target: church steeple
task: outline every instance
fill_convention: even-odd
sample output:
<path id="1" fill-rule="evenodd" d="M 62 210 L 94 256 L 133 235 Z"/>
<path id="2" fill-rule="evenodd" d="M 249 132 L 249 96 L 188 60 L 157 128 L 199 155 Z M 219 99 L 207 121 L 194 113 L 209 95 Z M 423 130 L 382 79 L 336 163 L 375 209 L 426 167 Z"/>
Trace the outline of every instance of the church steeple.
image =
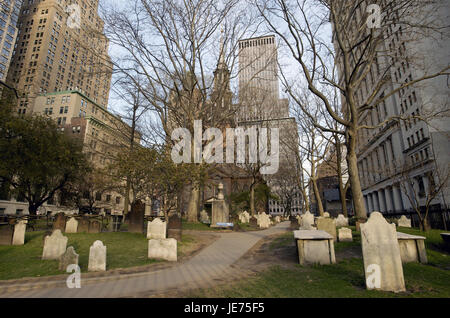
<path id="1" fill-rule="evenodd" d="M 216 106 L 221 107 L 231 107 L 231 98 L 232 94 L 230 88 L 230 76 L 231 74 L 226 63 L 226 47 L 223 26 L 221 30 L 220 51 L 219 58 L 216 69 L 214 72 L 214 88 L 212 98 Z"/>

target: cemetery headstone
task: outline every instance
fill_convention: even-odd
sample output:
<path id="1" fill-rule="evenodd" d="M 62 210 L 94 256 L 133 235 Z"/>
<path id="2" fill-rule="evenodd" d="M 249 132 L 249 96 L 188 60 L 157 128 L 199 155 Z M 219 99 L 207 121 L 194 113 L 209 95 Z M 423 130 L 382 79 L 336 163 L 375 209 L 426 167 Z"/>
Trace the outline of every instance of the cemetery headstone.
<path id="1" fill-rule="evenodd" d="M 398 226 L 400 227 L 404 227 L 411 228 L 411 219 L 409 219 L 404 215 L 402 215 L 398 221 Z"/>
<path id="2" fill-rule="evenodd" d="M 298 230 L 294 232 L 294 239 L 296 240 L 296 244 L 298 252 L 299 262 L 300 265 L 313 264 L 332 264 L 336 263 L 334 247 L 333 237 L 325 231 L 318 231 Z"/>
<path id="3" fill-rule="evenodd" d="M 339 227 L 344 227 L 349 225 L 348 222 L 348 218 L 346 218 L 343 214 L 339 214 L 336 220 L 336 226 Z"/>
<path id="4" fill-rule="evenodd" d="M 79 256 L 75 251 L 75 249 L 71 246 L 70 246 L 60 258 L 59 266 L 59 270 L 64 271 L 66 271 L 67 267 L 72 264 L 74 264 L 78 265 L 79 260 Z"/>
<path id="5" fill-rule="evenodd" d="M 25 241 L 25 234 L 26 230 L 27 222 L 26 220 L 21 220 L 15 224 L 14 227 L 14 232 L 13 236 L 12 245 L 24 245 Z"/>
<path id="6" fill-rule="evenodd" d="M 148 222 L 147 229 L 147 239 L 165 239 L 166 237 L 166 222 L 162 221 L 160 218 L 155 218 L 152 222 Z"/>
<path id="7" fill-rule="evenodd" d="M 8 224 L 3 224 L 5 225 L 0 225 L 0 245 L 11 245 L 12 243 L 14 231 L 14 227 L 12 225 Z"/>
<path id="8" fill-rule="evenodd" d="M 339 242 L 351 242 L 353 241 L 352 234 L 352 230 L 348 228 L 344 227 L 343 227 L 338 230 Z"/>
<path id="9" fill-rule="evenodd" d="M 218 192 L 217 199 L 212 199 L 212 204 L 211 227 L 217 227 L 217 223 L 229 223 L 229 208 L 227 203 L 224 199 L 223 189 L 223 185 L 221 182 L 218 187 Z"/>
<path id="10" fill-rule="evenodd" d="M 88 216 L 83 216 L 79 221 L 77 229 L 78 234 L 79 233 L 88 233 L 89 231 L 89 229 L 90 221 Z"/>
<path id="11" fill-rule="evenodd" d="M 65 231 L 67 233 L 77 233 L 78 229 L 78 222 L 76 218 L 72 217 L 66 222 L 66 226 Z"/>
<path id="12" fill-rule="evenodd" d="M 397 236 L 396 228 L 394 224 L 390 224 L 386 221 L 381 213 L 377 212 L 372 212 L 367 222 L 361 224 L 361 240 L 367 289 L 377 289 L 387 291 L 398 292 L 405 291 L 405 285 L 402 264 Z"/>
<path id="13" fill-rule="evenodd" d="M 269 216 L 264 212 L 260 214 L 259 215 L 257 223 L 260 228 L 265 229 L 270 227 L 271 222 Z"/>
<path id="14" fill-rule="evenodd" d="M 328 212 L 324 212 L 323 217 L 326 218 L 330 218 L 330 214 Z"/>
<path id="15" fill-rule="evenodd" d="M 139 199 L 132 204 L 130 213 L 129 214 L 129 224 L 128 231 L 134 233 L 143 233 L 144 229 L 145 204 L 143 204 Z"/>
<path id="16" fill-rule="evenodd" d="M 106 271 L 106 255 L 107 250 L 105 245 L 103 245 L 102 241 L 98 240 L 93 243 L 94 244 L 90 247 L 89 260 L 88 267 L 88 271 Z"/>
<path id="17" fill-rule="evenodd" d="M 322 217 L 317 219 L 317 230 L 322 230 L 332 235 L 335 242 L 337 241 L 336 224 L 336 223 L 334 219 Z"/>
<path id="18" fill-rule="evenodd" d="M 44 245 L 42 257 L 43 260 L 58 260 L 61 256 L 66 250 L 68 238 L 64 236 L 59 229 L 53 231 L 53 232 L 50 236 L 46 236 L 44 240 Z"/>
<path id="19" fill-rule="evenodd" d="M 150 239 L 148 243 L 148 259 L 160 259 L 170 261 L 177 261 L 177 240 L 173 238 L 166 239 Z"/>
<path id="20" fill-rule="evenodd" d="M 239 215 L 239 219 L 241 223 L 249 223 L 250 219 L 250 216 L 248 212 L 246 211 L 245 211 L 240 214 Z"/>
<path id="21" fill-rule="evenodd" d="M 307 211 L 302 215 L 301 216 L 301 225 L 305 227 L 306 224 L 309 224 L 310 226 L 314 225 L 314 215 L 312 214 L 308 211 Z"/>
<path id="22" fill-rule="evenodd" d="M 58 213 L 55 215 L 55 219 L 53 223 L 53 230 L 57 230 L 58 229 L 62 232 L 66 231 L 65 230 L 66 220 L 66 216 L 65 214 L 61 212 L 62 213 Z"/>
<path id="23" fill-rule="evenodd" d="M 181 241 L 182 235 L 182 221 L 181 217 L 177 214 L 176 213 L 169 216 L 167 227 L 167 237 L 176 239 L 177 241 Z"/>
<path id="24" fill-rule="evenodd" d="M 209 224 L 211 222 L 210 219 L 210 218 L 208 214 L 205 210 L 202 210 L 200 213 L 200 220 L 202 223 Z"/>
<path id="25" fill-rule="evenodd" d="M 93 219 L 95 220 L 90 220 L 89 228 L 88 233 L 100 233 L 101 231 L 101 222 L 99 220 Z"/>

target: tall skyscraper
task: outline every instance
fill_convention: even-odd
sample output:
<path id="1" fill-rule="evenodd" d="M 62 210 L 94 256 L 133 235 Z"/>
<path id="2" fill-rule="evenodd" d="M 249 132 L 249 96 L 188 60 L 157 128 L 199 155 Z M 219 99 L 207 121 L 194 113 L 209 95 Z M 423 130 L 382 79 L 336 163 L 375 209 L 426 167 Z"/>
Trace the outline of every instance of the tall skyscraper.
<path id="1" fill-rule="evenodd" d="M 291 167 L 293 172 L 297 171 L 296 160 L 296 154 L 298 143 L 297 125 L 295 119 L 289 116 L 289 105 L 287 99 L 280 99 L 278 69 L 278 53 L 276 39 L 273 35 L 240 40 L 238 44 L 239 70 L 239 102 L 236 117 L 238 126 L 244 127 L 279 128 L 279 156 L 280 166 Z M 269 200 L 267 213 L 276 214 L 285 213 L 283 203 L 276 200 Z M 300 213 L 302 204 L 301 195 L 299 191 L 293 195 L 294 199 L 291 206 L 291 212 Z M 279 172 L 273 175 L 266 175 L 265 179 L 275 193 L 277 185 L 276 178 L 283 178 Z"/>
<path id="2" fill-rule="evenodd" d="M 17 26 L 19 16 L 20 8 L 22 4 L 22 0 L 5 0 L 0 2 L 0 81 L 5 82 L 8 72 L 14 48 L 14 45 L 18 31 Z"/>
<path id="3" fill-rule="evenodd" d="M 51 0 L 41 1 L 31 0 L 25 2 L 22 6 L 18 25 L 19 33 L 15 47 L 15 51 L 8 77 L 8 83 L 16 88 L 20 94 L 19 107 L 19 113 L 29 113 L 33 111 L 36 96 L 43 94 L 61 91 L 78 90 L 103 107 L 107 107 L 108 102 L 111 74 L 110 60 L 107 52 L 109 43 L 103 32 L 104 23 L 98 15 L 98 0 L 82 0 L 75 2 L 60 0 Z"/>
<path id="4" fill-rule="evenodd" d="M 280 100 L 279 93 L 278 66 L 278 60 L 277 45 L 273 34 L 268 36 L 240 40 L 238 45 L 239 49 L 238 55 L 239 59 L 239 97 L 240 107 L 237 116 L 239 121 L 247 121 L 289 117 L 287 100 Z"/>

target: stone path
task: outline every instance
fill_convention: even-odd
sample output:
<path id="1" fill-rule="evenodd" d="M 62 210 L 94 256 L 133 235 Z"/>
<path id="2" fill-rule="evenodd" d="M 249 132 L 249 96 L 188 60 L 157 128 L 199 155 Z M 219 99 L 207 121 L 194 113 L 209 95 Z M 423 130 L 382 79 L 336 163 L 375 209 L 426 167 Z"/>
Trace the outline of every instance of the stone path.
<path id="1" fill-rule="evenodd" d="M 214 281 L 225 277 L 231 280 L 239 276 L 239 272 L 234 274 L 232 265 L 258 242 L 262 238 L 289 230 L 290 222 L 283 222 L 264 231 L 221 233 L 220 238 L 196 255 L 185 262 L 170 268 L 150 272 L 131 274 L 125 274 L 115 278 L 102 277 L 81 279 L 81 289 L 70 289 L 66 287 L 65 281 L 60 281 L 57 286 L 53 286 L 34 288 L 30 286 L 0 287 L 0 297 L 20 297 L 29 298 L 38 297 L 87 298 L 130 297 L 149 296 L 180 288 L 205 288 L 214 286 Z"/>

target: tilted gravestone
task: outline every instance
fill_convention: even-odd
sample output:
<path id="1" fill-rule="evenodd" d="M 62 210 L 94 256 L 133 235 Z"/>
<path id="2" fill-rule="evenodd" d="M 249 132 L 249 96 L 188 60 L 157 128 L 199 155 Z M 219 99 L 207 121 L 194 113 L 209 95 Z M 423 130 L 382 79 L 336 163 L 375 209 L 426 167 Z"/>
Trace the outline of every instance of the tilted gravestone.
<path id="1" fill-rule="evenodd" d="M 69 247 L 68 247 L 66 251 L 60 258 L 59 266 L 59 270 L 64 271 L 66 271 L 67 267 L 72 264 L 78 265 L 79 260 L 79 256 L 75 251 L 75 249 L 71 246 Z"/>
<path id="2" fill-rule="evenodd" d="M 144 231 L 145 205 L 139 199 L 132 204 L 130 213 L 129 214 L 129 221 L 128 232 L 137 233 L 143 233 Z"/>
<path id="3" fill-rule="evenodd" d="M 327 217 L 321 217 L 317 219 L 317 230 L 321 230 L 326 232 L 333 236 L 333 238 L 335 242 L 337 241 L 336 224 L 335 220 Z"/>
<path id="4" fill-rule="evenodd" d="M 53 232 L 50 236 L 46 236 L 44 241 L 44 245 L 42 257 L 43 260 L 58 260 L 61 256 L 66 250 L 68 238 L 64 236 L 59 229 L 53 231 Z"/>
<path id="5" fill-rule="evenodd" d="M 93 243 L 94 244 L 90 247 L 89 260 L 88 267 L 88 271 L 106 271 L 106 252 L 107 250 L 105 245 L 103 245 L 102 241 L 98 240 Z"/>
<path id="6" fill-rule="evenodd" d="M 100 233 L 101 231 L 101 222 L 98 220 L 93 219 L 95 220 L 90 220 L 89 228 L 88 233 Z"/>
<path id="7" fill-rule="evenodd" d="M 4 224 L 6 225 L 0 225 L 0 245 L 11 245 L 12 243 L 14 231 L 14 227 L 13 226 L 9 224 Z"/>
<path id="8" fill-rule="evenodd" d="M 239 219 L 241 223 L 249 223 L 250 219 L 250 216 L 248 212 L 246 211 L 245 211 L 240 214 L 239 215 Z"/>
<path id="9" fill-rule="evenodd" d="M 80 218 L 78 225 L 77 230 L 78 233 L 88 233 L 89 231 L 89 227 L 90 221 L 88 216 L 84 216 L 81 220 Z"/>
<path id="10" fill-rule="evenodd" d="M 55 219 L 53 223 L 53 231 L 58 229 L 62 232 L 66 231 L 65 230 L 66 222 L 66 216 L 63 212 L 56 214 Z"/>
<path id="11" fill-rule="evenodd" d="M 166 222 L 163 221 L 159 218 L 155 218 L 152 222 L 148 222 L 147 229 L 147 239 L 165 239 L 167 230 L 166 227 Z"/>
<path id="12" fill-rule="evenodd" d="M 12 245 L 24 245 L 25 241 L 25 236 L 27 220 L 21 220 L 15 224 L 14 227 L 14 232 L 13 236 Z"/>
<path id="13" fill-rule="evenodd" d="M 174 214 L 170 216 L 169 217 L 167 227 L 167 237 L 176 239 L 177 241 L 181 241 L 182 235 L 182 222 L 181 217 L 177 215 L 179 214 Z"/>
<path id="14" fill-rule="evenodd" d="M 265 229 L 270 227 L 271 222 L 269 216 L 264 212 L 260 214 L 259 213 L 258 221 L 257 223 L 260 228 Z"/>
<path id="15" fill-rule="evenodd" d="M 381 213 L 377 212 L 372 212 L 366 223 L 360 224 L 361 228 L 361 240 L 367 289 L 377 289 L 385 291 L 389 291 L 398 292 L 405 291 L 405 285 L 403 273 L 402 262 L 395 224 L 390 224 L 386 221 Z"/>
<path id="16" fill-rule="evenodd" d="M 353 241 L 352 234 L 352 230 L 348 228 L 344 227 L 343 227 L 338 230 L 338 236 L 339 242 L 351 242 Z"/>
<path id="17" fill-rule="evenodd" d="M 72 217 L 66 222 L 66 226 L 65 231 L 67 233 L 77 233 L 78 229 L 78 222 L 76 218 Z"/>
<path id="18" fill-rule="evenodd" d="M 177 240 L 173 238 L 166 239 L 150 239 L 148 243 L 148 259 L 161 259 L 169 261 L 177 261 Z"/>

